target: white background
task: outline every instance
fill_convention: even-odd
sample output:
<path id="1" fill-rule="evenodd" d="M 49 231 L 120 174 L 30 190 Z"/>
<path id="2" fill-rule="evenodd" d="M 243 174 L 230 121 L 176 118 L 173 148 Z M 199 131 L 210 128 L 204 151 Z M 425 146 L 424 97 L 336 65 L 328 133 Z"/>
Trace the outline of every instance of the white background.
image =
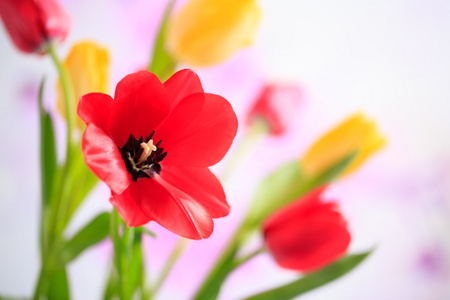
<path id="1" fill-rule="evenodd" d="M 230 216 L 216 222 L 216 229 L 210 240 L 192 243 L 163 288 L 160 299 L 188 299 L 192 293 L 240 217 L 261 178 L 281 163 L 297 157 L 322 133 L 353 112 L 362 111 L 377 121 L 388 140 L 387 147 L 373 158 L 361 171 L 331 187 L 329 196 L 339 200 L 348 218 L 353 234 L 352 253 L 376 247 L 375 252 L 362 266 L 344 278 L 306 295 L 303 299 L 450 299 L 450 241 L 448 233 L 450 226 L 450 101 L 450 2 L 442 0 L 378 1 L 267 1 L 260 1 L 263 12 L 262 23 L 253 48 L 241 51 L 228 62 L 214 68 L 198 70 L 206 91 L 223 95 L 231 102 L 242 121 L 236 142 L 240 142 L 245 132 L 245 112 L 263 81 L 299 82 L 306 91 L 305 100 L 292 127 L 284 137 L 265 140 L 225 187 L 232 210 Z M 61 143 L 65 127 L 59 116 L 53 111 L 55 72 L 48 58 L 19 53 L 12 44 L 4 29 L 0 27 L 0 251 L 0 294 L 26 297 L 31 296 L 39 268 L 38 251 L 39 180 L 38 151 L 37 86 L 43 74 L 48 74 L 45 103 L 54 113 Z M 149 51 L 164 4 L 141 0 L 125 1 L 65 0 L 64 4 L 74 19 L 73 30 L 59 52 L 63 57 L 73 42 L 83 38 L 94 39 L 110 48 L 112 61 L 111 94 L 118 79 L 148 64 Z M 261 256 L 233 274 L 224 287 L 222 299 L 237 299 L 288 281 L 298 274 L 279 270 L 268 256 Z M 107 242 L 81 256 L 69 268 L 73 299 L 100 299 L 111 250 Z M 146 241 L 150 277 L 154 277 L 177 238 L 153 223 L 151 228 L 159 233 L 159 239 Z M 110 210 L 107 187 L 101 186 L 84 204 L 71 226 L 72 232 L 100 210 Z M 220 171 L 220 165 L 212 170 Z"/>

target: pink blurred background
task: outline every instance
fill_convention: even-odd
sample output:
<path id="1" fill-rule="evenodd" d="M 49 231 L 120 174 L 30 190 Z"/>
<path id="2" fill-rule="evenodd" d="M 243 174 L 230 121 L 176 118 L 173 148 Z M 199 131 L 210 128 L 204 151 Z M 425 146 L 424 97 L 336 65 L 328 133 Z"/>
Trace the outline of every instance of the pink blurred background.
<path id="1" fill-rule="evenodd" d="M 262 23 L 253 47 L 240 52 L 227 62 L 211 68 L 197 70 L 206 91 L 222 95 L 231 102 L 242 123 L 235 144 L 242 140 L 245 131 L 245 114 L 264 81 L 298 82 L 306 92 L 305 100 L 286 136 L 264 140 L 225 186 L 232 211 L 227 218 L 216 220 L 214 233 L 208 240 L 192 242 L 163 287 L 158 299 L 189 299 L 243 215 L 260 180 L 280 164 L 300 156 L 311 143 L 325 131 L 354 111 L 363 111 L 377 121 L 388 140 L 388 146 L 375 156 L 358 172 L 334 185 L 327 194 L 341 203 L 354 236 L 350 252 L 376 250 L 357 270 L 319 290 L 304 295 L 301 299 L 431 299 L 450 299 L 450 117 L 450 55 L 450 2 L 441 0 L 382 1 L 259 1 L 263 11 Z M 15 50 L 2 25 L 0 31 L 0 135 L 3 145 L 0 150 L 0 294 L 25 297 L 32 294 L 39 266 L 38 244 L 39 188 L 37 89 L 43 74 L 48 75 L 45 104 L 53 110 L 60 139 L 64 132 L 64 123 L 54 109 L 56 73 L 48 58 L 22 54 Z M 59 51 L 65 57 L 72 43 L 81 39 L 93 39 L 110 48 L 112 60 L 111 94 L 117 81 L 127 74 L 147 65 L 152 44 L 166 1 L 127 0 L 64 0 L 63 4 L 73 17 L 73 30 Z M 236 271 L 226 282 L 220 299 L 238 299 L 286 282 L 298 275 L 293 272 L 279 269 L 269 256 L 262 255 Z M 107 241 L 100 246 L 87 251 L 68 267 L 73 299 L 101 299 L 112 250 Z M 145 243 L 148 254 L 148 272 L 151 279 L 155 277 L 177 240 L 175 235 L 152 223 L 148 227 L 158 233 L 158 239 L 148 238 Z M 98 212 L 111 210 L 106 186 L 100 185 L 83 205 L 70 227 L 73 232 Z M 218 175 L 226 160 L 212 168 Z M 255 237 L 254 246 L 262 241 Z"/>

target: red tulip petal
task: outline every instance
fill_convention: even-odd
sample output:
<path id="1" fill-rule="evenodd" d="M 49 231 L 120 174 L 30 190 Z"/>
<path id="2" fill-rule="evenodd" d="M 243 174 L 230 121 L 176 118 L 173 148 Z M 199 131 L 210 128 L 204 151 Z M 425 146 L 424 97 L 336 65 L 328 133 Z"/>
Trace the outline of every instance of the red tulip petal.
<path id="1" fill-rule="evenodd" d="M 303 199 L 289 206 L 289 209 L 285 209 L 283 213 L 275 214 L 276 217 L 278 214 L 278 221 L 276 221 L 274 226 L 278 225 L 283 224 L 282 226 L 289 226 L 287 224 L 291 224 L 290 226 L 294 226 L 298 225 L 299 221 L 297 220 L 302 220 L 302 222 L 321 221 L 333 222 L 333 223 L 345 226 L 346 222 L 342 215 L 338 210 L 338 204 L 333 202 L 326 203 L 318 202 L 316 203 L 305 201 Z M 266 225 L 267 226 L 269 224 L 270 218 Z"/>
<path id="2" fill-rule="evenodd" d="M 176 107 L 181 100 L 192 94 L 204 92 L 199 78 L 196 73 L 189 69 L 184 69 L 177 72 L 168 79 L 164 84 L 165 88 L 166 88 L 169 95 L 170 102 L 171 108 Z"/>
<path id="3" fill-rule="evenodd" d="M 205 208 L 189 195 L 162 179 L 160 175 L 153 179 L 142 179 L 131 185 L 131 195 L 137 204 L 147 216 L 169 230 L 183 237 L 194 239 L 201 239 L 209 237 L 213 230 L 213 222 L 211 216 Z"/>
<path id="4" fill-rule="evenodd" d="M 117 85 L 109 125 L 110 131 L 116 143 L 120 147 L 126 143 L 131 133 L 137 139 L 142 136 L 145 138 L 155 130 L 157 126 L 169 114 L 169 103 L 167 91 L 157 77 L 152 73 L 145 71 L 142 71 L 125 76 Z"/>
<path id="5" fill-rule="evenodd" d="M 82 150 L 86 164 L 96 176 L 107 184 L 115 193 L 120 194 L 131 184 L 131 176 L 127 170 L 124 162 L 118 148 L 112 139 L 108 136 L 100 129 L 92 123 L 87 126 L 87 127 L 82 139 Z"/>
<path id="6" fill-rule="evenodd" d="M 161 175 L 164 180 L 174 186 L 188 195 L 197 202 L 201 204 L 212 218 L 216 218 L 223 217 L 229 214 L 230 208 L 226 200 L 226 197 L 222 185 L 215 175 L 207 168 L 197 168 L 177 166 L 178 167 L 164 166 Z"/>
<path id="7" fill-rule="evenodd" d="M 87 125 L 92 123 L 102 130 L 107 134 L 109 133 L 108 125 L 108 120 L 111 112 L 113 103 L 113 99 L 109 95 L 101 93 L 90 93 L 81 97 L 78 106 L 77 112 L 80 117 Z"/>
<path id="8" fill-rule="evenodd" d="M 215 164 L 222 159 L 230 147 L 237 131 L 237 118 L 231 106 L 228 101 L 218 95 L 208 94 L 193 94 L 182 100 L 157 130 L 155 136 L 156 140 L 163 139 L 162 147 L 169 153 L 164 161 L 164 165 L 181 165 L 193 167 L 207 167 Z"/>
<path id="9" fill-rule="evenodd" d="M 351 238 L 348 230 L 344 227 L 328 222 L 306 222 L 296 228 L 288 227 L 275 229 L 271 227 L 271 232 L 266 232 L 266 244 L 279 265 L 286 268 L 308 272 L 319 269 L 334 261 L 345 253 L 348 247 Z"/>
<path id="10" fill-rule="evenodd" d="M 59 39 L 64 40 L 68 33 L 71 27 L 71 17 L 69 13 L 61 5 L 59 1 L 47 0 L 39 1 L 31 1 L 36 3 L 41 6 L 38 10 L 41 16 L 41 24 L 45 27 L 46 31 L 47 39 L 51 40 L 55 39 Z"/>
<path id="11" fill-rule="evenodd" d="M 323 221 L 326 222 L 332 222 L 335 224 L 342 226 L 346 226 L 347 222 L 339 211 L 337 203 L 333 202 L 327 203 L 322 203 L 316 206 L 317 207 L 308 214 L 310 215 L 304 215 L 304 220 L 313 220 L 317 222 Z"/>
<path id="12" fill-rule="evenodd" d="M 265 221 L 264 226 L 266 228 L 276 226 L 284 226 L 285 222 L 291 222 L 298 223 L 298 220 L 303 220 L 309 216 L 311 216 L 311 211 L 321 207 L 320 198 L 322 194 L 325 190 L 327 186 L 322 186 L 324 187 L 317 188 L 305 195 L 300 199 L 277 212 L 273 214 Z"/>
<path id="13" fill-rule="evenodd" d="M 110 202 L 118 211 L 121 216 L 129 227 L 136 227 L 141 226 L 149 222 L 151 219 L 142 212 L 141 208 L 136 205 L 135 202 L 131 196 L 130 187 L 121 194 L 112 193 L 110 198 Z"/>

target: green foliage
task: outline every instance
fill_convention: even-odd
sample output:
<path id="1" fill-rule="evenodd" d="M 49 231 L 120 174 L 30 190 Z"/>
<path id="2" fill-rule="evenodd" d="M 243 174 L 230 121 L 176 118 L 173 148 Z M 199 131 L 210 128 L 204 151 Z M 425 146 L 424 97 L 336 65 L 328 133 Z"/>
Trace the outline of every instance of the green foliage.
<path id="1" fill-rule="evenodd" d="M 45 77 L 41 82 L 39 93 L 39 111 L 41 132 L 40 141 L 41 177 L 42 175 L 42 197 L 44 206 L 48 206 L 51 193 L 53 180 L 56 172 L 57 166 L 56 148 L 55 143 L 53 123 L 50 115 L 44 110 L 43 105 L 43 93 L 45 82 Z"/>
<path id="2" fill-rule="evenodd" d="M 67 188 L 67 193 L 70 198 L 70 202 L 65 217 L 63 225 L 66 226 L 70 220 L 72 216 L 76 210 L 92 189 L 99 181 L 97 177 L 90 170 L 85 163 L 81 150 L 81 146 L 79 145 L 74 153 L 72 160 L 71 172 L 68 175 L 69 182 Z"/>
<path id="3" fill-rule="evenodd" d="M 55 141 L 53 123 L 50 115 L 45 110 L 43 106 L 43 94 L 45 83 L 45 76 L 41 82 L 39 92 L 39 107 L 40 129 L 40 147 L 41 181 L 42 213 L 42 218 L 40 230 L 40 248 L 42 257 L 47 250 L 48 242 L 48 227 L 46 221 L 50 208 L 51 198 L 53 190 L 52 190 L 56 172 L 57 172 L 57 162 Z"/>
<path id="4" fill-rule="evenodd" d="M 280 167 L 266 178 L 259 186 L 257 190 L 247 218 L 247 226 L 255 227 L 271 213 L 275 211 L 301 195 L 305 180 L 302 176 L 298 161 L 294 161 Z"/>
<path id="5" fill-rule="evenodd" d="M 256 295 L 245 299 L 247 300 L 284 300 L 291 299 L 302 294 L 324 285 L 343 276 L 352 270 L 365 260 L 371 252 L 370 252 L 360 254 L 347 256 L 324 268 L 316 272 L 307 275 L 291 283 Z"/>
<path id="6" fill-rule="evenodd" d="M 68 300 L 70 299 L 69 288 L 66 269 L 65 268 L 61 268 L 52 273 L 50 277 L 49 284 L 48 299 L 51 300 L 59 300 L 63 299 Z"/>
<path id="7" fill-rule="evenodd" d="M 294 161 L 286 164 L 281 167 L 268 176 L 260 185 L 257 191 L 248 215 L 236 234 L 234 239 L 229 246 L 196 295 L 195 299 L 216 299 L 223 283 L 229 275 L 239 264 L 236 264 L 236 254 L 249 236 L 252 234 L 269 215 L 273 213 L 312 190 L 321 186 L 327 184 L 339 176 L 351 162 L 356 154 L 352 154 L 339 162 L 321 174 L 314 178 L 307 178 L 301 171 L 299 161 Z"/>
<path id="8" fill-rule="evenodd" d="M 109 273 L 108 280 L 106 284 L 103 300 L 107 300 L 116 299 L 118 296 L 118 287 L 119 281 L 117 273 L 115 269 L 113 268 L 112 267 Z"/>
<path id="9" fill-rule="evenodd" d="M 163 82 L 167 80 L 174 72 L 176 65 L 176 63 L 170 54 L 166 51 L 165 46 L 165 35 L 168 21 L 175 1 L 173 0 L 168 3 L 166 8 L 158 35 L 155 43 L 152 61 L 149 71 L 157 75 L 159 79 Z"/>
<path id="10" fill-rule="evenodd" d="M 74 259 L 82 252 L 88 248 L 96 244 L 108 236 L 109 232 L 109 228 L 110 214 L 105 212 L 98 215 L 89 223 L 83 228 L 71 239 L 63 244 L 59 256 L 59 262 L 62 267 Z"/>
<path id="11" fill-rule="evenodd" d="M 297 160 L 284 165 L 268 176 L 260 185 L 257 191 L 248 215 L 246 220 L 244 226 L 250 229 L 255 229 L 271 214 L 318 187 L 328 184 L 338 177 L 354 159 L 355 153 L 348 156 L 317 176 L 313 178 L 308 177 L 302 173 L 300 164 Z"/>
<path id="12" fill-rule="evenodd" d="M 133 238 L 129 256 L 128 257 L 129 261 L 128 268 L 128 276 L 126 284 L 126 294 L 128 299 L 132 299 L 132 296 L 138 291 L 143 292 L 143 281 L 144 275 L 143 262 L 143 258 L 141 244 L 141 235 L 140 228 L 136 228 L 133 234 Z"/>

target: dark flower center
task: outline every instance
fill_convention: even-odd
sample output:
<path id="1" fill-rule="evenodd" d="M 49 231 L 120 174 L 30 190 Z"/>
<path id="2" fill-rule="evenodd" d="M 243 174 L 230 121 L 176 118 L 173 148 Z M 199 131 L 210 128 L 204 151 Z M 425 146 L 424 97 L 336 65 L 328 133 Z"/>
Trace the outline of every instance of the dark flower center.
<path id="1" fill-rule="evenodd" d="M 162 142 L 162 139 L 154 146 L 152 138 L 155 132 L 154 131 L 145 139 L 141 136 L 138 141 L 132 134 L 122 148 L 121 146 L 119 149 L 128 171 L 132 176 L 132 180 L 136 182 L 138 178 L 151 178 L 155 176 L 155 174 L 160 174 L 161 170 L 161 166 L 160 164 L 167 155 L 167 152 L 164 152 L 164 148 L 159 147 Z"/>

